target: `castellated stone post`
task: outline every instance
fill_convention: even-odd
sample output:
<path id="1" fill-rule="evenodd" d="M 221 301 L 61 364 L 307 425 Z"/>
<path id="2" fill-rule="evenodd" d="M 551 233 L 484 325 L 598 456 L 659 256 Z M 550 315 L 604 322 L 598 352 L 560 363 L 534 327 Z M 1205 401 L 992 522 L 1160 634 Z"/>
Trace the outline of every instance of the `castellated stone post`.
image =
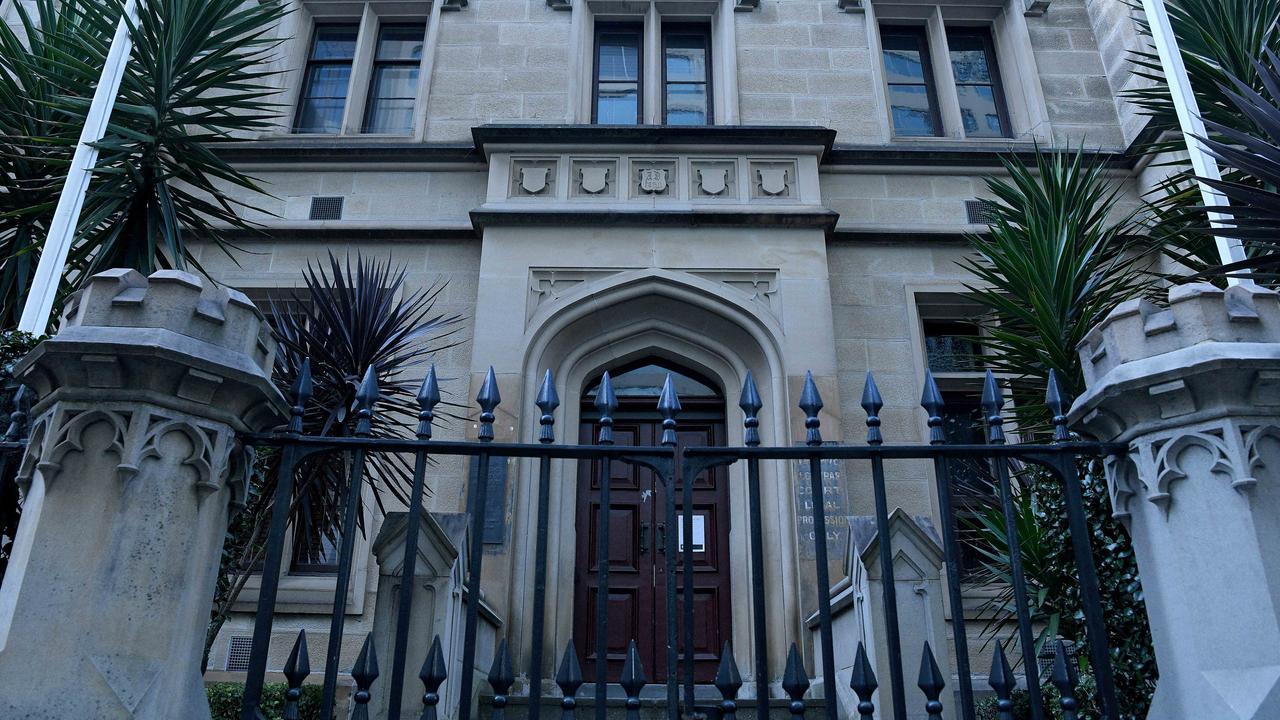
<path id="1" fill-rule="evenodd" d="M 112 270 L 93 277 L 69 303 L 59 334 L 39 346 L 17 369 L 20 379 L 38 393 L 29 443 L 17 474 L 25 505 L 12 559 L 0 593 L 0 718 L 206 720 L 210 716 L 199 671 L 223 539 L 231 513 L 243 501 L 246 454 L 235 438 L 236 431 L 263 431 L 285 420 L 283 399 L 269 380 L 276 347 L 264 318 L 246 297 L 183 272 L 161 271 L 147 278 L 132 270 Z"/>
<path id="2" fill-rule="evenodd" d="M 1159 681 L 1149 718 L 1218 720 L 1280 718 L 1280 299 L 1275 292 L 1236 286 L 1224 292 L 1209 285 L 1188 285 L 1170 289 L 1168 310 L 1138 300 L 1119 306 L 1080 346 L 1087 388 L 1069 415 L 1083 433 L 1129 446 L 1128 458 L 1109 460 L 1107 470 L 1113 510 L 1132 533 L 1159 665 Z"/>

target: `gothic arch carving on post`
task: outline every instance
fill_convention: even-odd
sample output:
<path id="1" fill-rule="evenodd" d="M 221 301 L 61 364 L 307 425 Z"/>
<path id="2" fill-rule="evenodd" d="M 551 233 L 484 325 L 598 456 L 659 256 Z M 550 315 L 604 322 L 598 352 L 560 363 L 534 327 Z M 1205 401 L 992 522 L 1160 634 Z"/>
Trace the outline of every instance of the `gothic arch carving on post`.
<path id="1" fill-rule="evenodd" d="M 47 441 L 48 453 L 42 453 L 37 466 L 47 487 L 52 484 L 67 458 L 84 452 L 84 435 L 91 428 L 104 422 L 111 428 L 112 437 L 104 451 L 115 454 L 119 461 L 117 468 L 117 477 L 122 483 L 131 478 L 137 469 L 127 461 L 129 429 L 132 417 L 131 413 L 111 410 L 92 409 L 49 419 L 45 432 L 50 433 Z"/>

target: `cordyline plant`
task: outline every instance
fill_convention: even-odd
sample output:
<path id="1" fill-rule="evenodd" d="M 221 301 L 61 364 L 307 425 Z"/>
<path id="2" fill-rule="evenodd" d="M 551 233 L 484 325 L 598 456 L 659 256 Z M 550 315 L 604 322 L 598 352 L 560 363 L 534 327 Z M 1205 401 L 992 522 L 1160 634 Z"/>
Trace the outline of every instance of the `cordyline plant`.
<path id="1" fill-rule="evenodd" d="M 1231 96 L 1237 82 L 1256 92 L 1264 92 L 1263 72 L 1254 62 L 1266 52 L 1280 51 L 1280 0 L 1165 0 L 1171 22 L 1201 116 L 1216 139 L 1223 139 L 1222 131 L 1256 134 L 1261 130 L 1254 117 L 1240 109 Z M 1142 148 L 1147 155 L 1168 154 L 1168 163 L 1182 168 L 1157 186 L 1149 195 L 1149 233 L 1164 253 L 1177 264 L 1192 270 L 1194 278 L 1222 282 L 1223 269 L 1194 176 L 1182 158 L 1186 149 L 1171 96 L 1157 55 L 1152 47 L 1131 52 L 1135 75 L 1145 82 L 1121 95 L 1150 118 L 1146 135 L 1153 139 Z M 1266 181 L 1241 168 L 1225 168 L 1227 181 L 1254 187 L 1264 186 Z M 1141 13 L 1136 19 L 1140 32 L 1149 37 L 1151 29 Z M 1186 273 L 1180 270 L 1169 277 L 1173 282 L 1184 282 Z M 1251 255 L 1266 255 L 1266 248 L 1247 248 Z"/>
<path id="2" fill-rule="evenodd" d="M 1043 400 L 1050 371 L 1055 371 L 1070 399 L 1083 391 L 1083 374 L 1076 349 L 1086 334 L 1119 304 L 1147 293 L 1156 279 L 1146 271 L 1148 240 L 1138 235 L 1133 213 L 1119 208 L 1118 189 L 1106 180 L 1103 165 L 1086 161 L 1083 150 L 1062 153 L 1037 149 L 1033 168 L 1006 159 L 1007 178 L 988 178 L 993 220 L 988 233 L 969 237 L 975 256 L 960 263 L 979 280 L 968 291 L 988 312 L 979 321 L 985 333 L 973 339 L 987 350 L 979 359 L 989 368 L 1010 380 L 1020 432 L 1031 435 L 1044 428 L 1049 420 Z M 1143 717 L 1157 676 L 1135 560 L 1127 533 L 1111 516 L 1105 478 L 1096 463 L 1082 462 L 1078 467 L 1093 550 L 1103 594 L 1102 601 L 1122 709 L 1126 717 Z M 1014 497 L 1016 534 L 1023 554 L 1034 620 L 1042 629 L 1038 645 L 1059 634 L 1087 648 L 1083 611 L 1061 483 L 1044 471 L 1019 467 Z M 984 570 L 975 580 L 992 590 L 986 633 L 992 638 L 1006 631 L 1013 607 L 1003 515 L 997 507 L 973 520 L 968 530 L 983 558 Z M 1087 651 L 1077 657 L 1087 664 Z"/>
<path id="3" fill-rule="evenodd" d="M 408 285 L 406 268 L 358 256 L 341 262 L 330 254 L 327 263 L 309 265 L 303 275 L 304 289 L 272 299 L 271 316 L 280 343 L 273 381 L 288 398 L 306 360 L 309 364 L 314 391 L 303 416 L 303 434 L 314 436 L 343 437 L 356 433 L 356 391 L 367 370 L 373 367 L 380 395 L 372 421 L 373 437 L 408 437 L 418 418 L 416 396 L 427 360 L 456 345 L 462 317 L 436 310 L 445 285 L 442 281 L 414 289 Z M 265 536 L 275 499 L 280 453 L 262 450 L 256 458 L 247 506 L 236 519 L 227 536 L 213 613 L 206 640 L 206 654 L 249 576 L 256 570 L 265 553 Z M 350 478 L 349 459 L 339 452 L 311 455 L 297 466 L 290 515 L 294 533 L 294 561 L 318 562 L 326 544 L 336 546 L 340 540 L 342 514 Z M 406 506 L 413 472 L 410 460 L 399 453 L 374 453 L 367 456 L 366 476 L 370 495 L 379 512 L 383 512 L 385 495 Z"/>
<path id="4" fill-rule="evenodd" d="M 138 20 L 128 24 L 134 44 L 105 137 L 97 145 L 100 153 L 64 277 L 64 293 L 95 272 L 114 267 L 130 267 L 145 274 L 167 267 L 202 270 L 193 250 L 195 239 L 230 252 L 232 234 L 257 229 L 245 216 L 252 199 L 262 192 L 256 181 L 219 157 L 214 148 L 270 128 L 277 115 L 270 62 L 278 42 L 273 31 L 286 10 L 280 0 L 138 0 Z M 74 148 L 123 8 L 123 0 L 36 0 L 39 22 L 33 22 L 17 2 L 25 39 L 6 31 L 0 49 L 0 99 L 3 103 L 6 141 L 0 144 L 0 161 L 23 193 L 5 199 L 3 235 L 5 270 L 0 275 L 0 319 L 10 323 L 18 313 Z M 17 52 L 25 40 L 39 52 Z"/>

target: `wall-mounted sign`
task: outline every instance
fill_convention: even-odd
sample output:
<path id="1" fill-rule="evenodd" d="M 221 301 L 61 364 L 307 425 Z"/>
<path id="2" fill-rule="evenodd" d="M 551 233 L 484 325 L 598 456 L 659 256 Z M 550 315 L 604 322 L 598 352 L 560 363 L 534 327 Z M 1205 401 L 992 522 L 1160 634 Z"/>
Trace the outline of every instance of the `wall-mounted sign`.
<path id="1" fill-rule="evenodd" d="M 848 532 L 846 517 L 851 514 L 851 503 L 842 481 L 841 460 L 824 458 L 821 462 L 823 497 L 825 512 L 827 549 L 829 557 L 835 557 L 844 551 Z M 797 519 L 797 536 L 801 557 L 811 559 L 815 557 L 815 527 L 814 518 L 815 504 L 812 489 L 810 460 L 794 460 L 795 478 L 794 488 Z"/>

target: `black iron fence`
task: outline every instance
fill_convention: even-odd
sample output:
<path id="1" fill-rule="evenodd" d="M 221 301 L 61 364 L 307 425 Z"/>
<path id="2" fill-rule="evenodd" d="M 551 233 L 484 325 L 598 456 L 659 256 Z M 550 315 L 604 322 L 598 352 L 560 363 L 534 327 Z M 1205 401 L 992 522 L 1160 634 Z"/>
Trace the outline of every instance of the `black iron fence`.
<path id="1" fill-rule="evenodd" d="M 975 718 L 974 683 L 965 624 L 956 523 L 948 463 L 963 458 L 988 464 L 1002 503 L 1015 608 L 1012 613 L 1033 718 L 1076 718 L 1076 673 L 1059 642 L 1049 679 L 1059 690 L 1052 713 L 1041 693 L 1034 625 L 1013 514 L 1012 463 L 1044 467 L 1063 487 L 1087 630 L 1087 643 L 1102 717 L 1118 718 L 1115 689 L 1077 468 L 1079 457 L 1122 452 L 1118 446 L 1070 441 L 1058 383 L 1051 378 L 1047 404 L 1053 418 L 1053 441 L 1039 444 L 1005 444 L 1001 393 L 988 373 L 983 402 L 988 445 L 946 445 L 942 431 L 943 399 L 930 375 L 921 401 L 932 433 L 929 445 L 886 445 L 880 426 L 881 396 L 869 374 L 862 399 L 867 429 L 865 445 L 823 445 L 819 416 L 822 402 L 810 376 L 798 404 L 806 416 L 806 446 L 761 447 L 758 415 L 763 405 L 753 380 L 747 376 L 739 404 L 744 414 L 744 447 L 676 448 L 681 404 L 669 378 L 655 409 L 662 419 L 661 443 L 655 447 L 614 446 L 613 414 L 618 405 L 607 373 L 594 400 L 599 413 L 597 445 L 556 445 L 553 414 L 560 403 L 549 371 L 538 394 L 539 443 L 495 443 L 493 426 L 500 399 L 492 369 L 478 394 L 478 442 L 432 440 L 432 425 L 440 395 L 433 368 L 422 385 L 416 440 L 369 437 L 379 395 L 373 372 L 367 374 L 357 395 L 357 437 L 337 438 L 302 435 L 302 419 L 312 390 L 306 368 L 293 391 L 292 421 L 282 432 L 244 437 L 247 445 L 279 447 L 282 456 L 266 551 L 241 720 L 258 719 L 289 517 L 294 468 L 309 455 L 325 452 L 348 453 L 351 459 L 323 681 L 322 718 L 334 717 L 341 649 L 366 463 L 370 453 L 411 453 L 415 457 L 402 576 L 413 578 L 424 492 L 432 457 L 471 456 L 477 466 L 467 497 L 471 538 L 466 559 L 463 654 L 456 710 L 458 720 L 471 719 L 483 552 L 482 536 L 490 462 L 507 458 L 534 458 L 538 465 L 533 607 L 530 637 L 528 716 L 537 720 L 542 705 L 551 460 L 595 461 L 599 464 L 598 565 L 595 678 L 620 684 L 629 720 L 639 718 L 641 690 L 649 683 L 633 639 L 619 674 L 608 674 L 610 465 L 617 462 L 646 466 L 664 483 L 666 527 L 681 525 L 688 542 L 678 543 L 676 532 L 665 533 L 666 613 L 666 715 L 672 720 L 695 715 L 693 572 L 678 572 L 677 560 L 693 568 L 694 507 L 692 479 L 711 467 L 745 463 L 751 593 L 751 655 L 760 694 L 767 695 L 770 676 L 767 584 L 780 582 L 765 567 L 760 464 L 775 461 L 808 462 L 814 509 L 825 508 L 822 461 L 833 459 L 869 463 L 883 582 L 882 603 L 890 670 L 888 678 L 876 678 L 865 648 L 858 644 L 850 685 L 860 702 L 851 710 L 863 719 L 877 716 L 876 701 L 895 715 Z M 934 463 L 955 658 L 958 707 L 946 708 L 942 695 L 952 678 L 944 677 L 927 642 L 916 684 L 927 699 L 924 708 L 907 707 L 907 674 L 915 668 L 903 668 L 886 487 L 885 461 L 925 459 Z M 414 583 L 400 583 L 392 648 L 375 648 L 370 634 L 352 668 L 354 718 L 369 718 L 370 689 L 380 676 L 378 652 L 391 652 L 388 718 L 401 718 L 403 689 Z M 828 682 L 820 707 L 827 720 L 837 720 L 836 674 L 825 513 L 813 513 L 821 675 Z M 419 673 L 423 688 L 421 719 L 436 719 L 448 665 L 437 636 Z M 569 640 L 555 677 L 563 719 L 572 720 L 584 680 L 573 640 Z M 809 674 L 793 642 L 781 677 L 789 715 L 798 718 L 808 710 Z M 516 675 L 505 640 L 500 642 L 488 679 L 492 718 L 504 717 Z M 1002 644 L 995 643 L 987 685 L 997 694 L 1000 718 L 1012 718 L 1012 696 L 1018 684 Z M 300 632 L 283 671 L 289 686 L 285 718 L 296 718 L 301 685 L 311 673 L 304 632 Z M 714 681 L 723 698 L 715 710 L 733 720 L 743 681 L 727 644 Z M 605 720 L 607 684 L 597 681 L 594 690 L 594 718 Z M 769 702 L 755 701 L 756 718 L 770 716 Z M 684 494 L 678 512 L 675 489 Z"/>
<path id="2" fill-rule="evenodd" d="M 12 548 L 21 514 L 20 492 L 17 483 L 17 475 L 27 443 L 29 428 L 29 413 L 32 402 L 31 390 L 20 385 L 13 388 L 5 388 L 4 406 L 9 410 L 9 422 L 5 431 L 0 437 L 0 581 L 2 581 L 7 570 Z"/>

